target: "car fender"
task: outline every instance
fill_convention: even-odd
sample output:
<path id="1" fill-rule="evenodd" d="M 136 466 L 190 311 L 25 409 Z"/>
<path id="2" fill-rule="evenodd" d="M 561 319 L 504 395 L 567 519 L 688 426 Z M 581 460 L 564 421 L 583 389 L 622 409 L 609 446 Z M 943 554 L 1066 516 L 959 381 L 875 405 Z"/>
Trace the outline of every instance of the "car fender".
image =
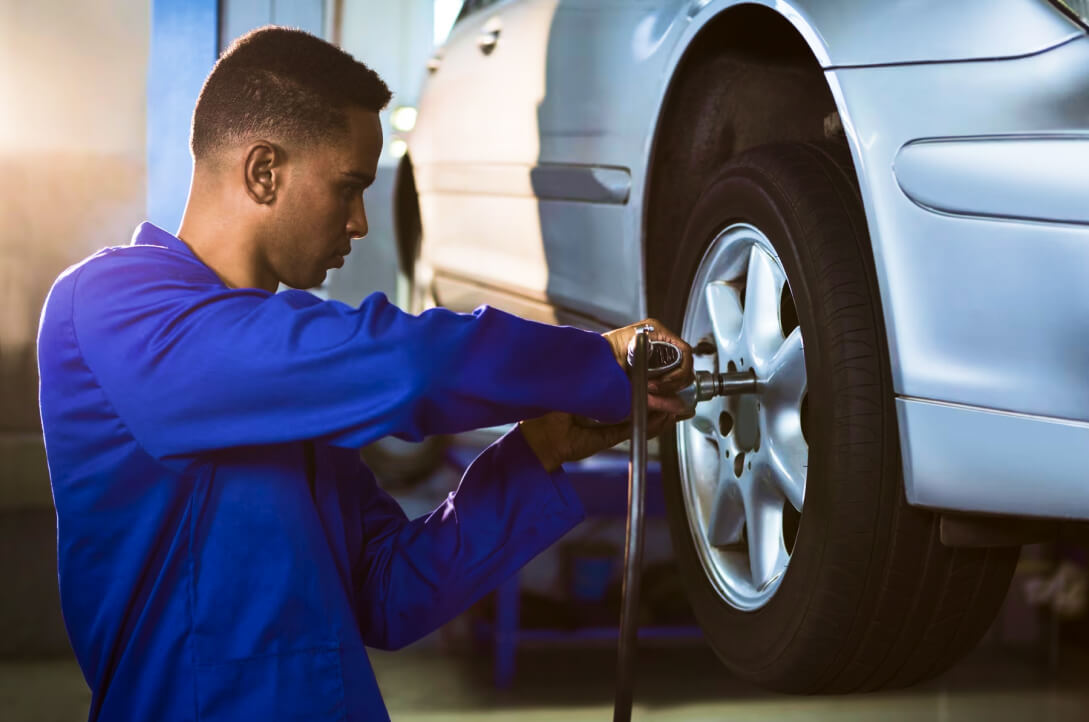
<path id="1" fill-rule="evenodd" d="M 1040 52 L 1069 40 L 1083 31 L 1076 23 L 1045 0 L 1007 0 L 999 4 L 989 0 L 931 0 L 922 3 L 897 0 L 875 3 L 862 0 L 760 0 L 745 2 L 735 0 L 693 0 L 687 11 L 691 21 L 687 36 L 689 40 L 708 22 L 720 13 L 740 5 L 764 5 L 788 20 L 806 40 L 822 67 L 832 67 L 970 60 L 1013 57 Z"/>

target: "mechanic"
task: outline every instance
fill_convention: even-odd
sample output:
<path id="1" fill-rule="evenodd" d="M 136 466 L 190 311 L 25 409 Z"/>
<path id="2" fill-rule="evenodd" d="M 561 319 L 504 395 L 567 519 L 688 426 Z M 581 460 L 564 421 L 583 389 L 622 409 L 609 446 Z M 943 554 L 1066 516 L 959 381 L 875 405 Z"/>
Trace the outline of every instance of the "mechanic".
<path id="1" fill-rule="evenodd" d="M 90 720 L 370 720 L 388 717 L 363 646 L 396 649 L 436 629 L 488 592 L 580 521 L 583 511 L 560 465 L 614 445 L 629 433 L 625 424 L 588 429 L 572 423 L 572 413 L 618 423 L 629 413 L 630 387 L 621 363 L 635 325 L 603 335 L 528 321 L 485 306 L 468 315 L 437 309 L 409 316 L 376 292 L 355 308 L 298 290 L 317 286 L 367 230 L 362 191 L 374 180 L 383 139 L 378 113 L 391 95 L 375 72 L 333 46 L 300 31 L 269 27 L 240 38 L 222 55 L 205 82 L 194 112 L 191 143 L 195 164 L 187 206 L 177 236 L 144 222 L 128 245 L 103 249 L 60 275 L 46 300 L 39 333 L 40 407 L 57 516 L 60 591 L 67 631 L 92 694 Z M 362 463 L 357 449 L 388 434 L 411 440 L 522 421 L 477 457 L 453 492 L 432 514 L 410 521 Z M 674 392 L 692 380 L 691 350 L 659 324 L 655 336 L 681 345 L 686 364 L 649 390 L 654 433 L 684 414 Z"/>

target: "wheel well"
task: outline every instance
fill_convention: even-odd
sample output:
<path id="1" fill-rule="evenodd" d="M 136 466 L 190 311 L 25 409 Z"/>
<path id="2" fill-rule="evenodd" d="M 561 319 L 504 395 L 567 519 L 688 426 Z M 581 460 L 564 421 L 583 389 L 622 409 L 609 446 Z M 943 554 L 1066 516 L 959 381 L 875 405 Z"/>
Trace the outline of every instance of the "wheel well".
<path id="1" fill-rule="evenodd" d="M 672 269 L 671 250 L 701 190 L 725 161 L 750 148 L 769 143 L 839 138 L 846 144 L 833 99 L 822 69 L 804 39 L 786 19 L 765 7 L 746 5 L 724 11 L 705 26 L 690 45 L 676 71 L 662 108 L 654 140 L 644 212 L 648 301 L 652 314 L 660 308 Z"/>
<path id="2" fill-rule="evenodd" d="M 417 188 L 411 158 L 406 154 L 402 158 L 397 168 L 393 192 L 393 221 L 399 271 L 408 280 L 412 280 L 414 264 L 419 253 L 422 234 L 422 225 Z"/>

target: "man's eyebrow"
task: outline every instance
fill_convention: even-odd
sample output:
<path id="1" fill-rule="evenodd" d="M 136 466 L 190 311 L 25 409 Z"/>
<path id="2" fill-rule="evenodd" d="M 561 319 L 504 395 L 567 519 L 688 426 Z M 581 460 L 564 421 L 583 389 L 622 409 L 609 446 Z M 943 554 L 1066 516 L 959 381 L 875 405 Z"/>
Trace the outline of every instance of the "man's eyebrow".
<path id="1" fill-rule="evenodd" d="M 359 182 L 365 186 L 371 185 L 376 178 L 371 174 L 359 171 L 346 171 L 341 174 Z"/>

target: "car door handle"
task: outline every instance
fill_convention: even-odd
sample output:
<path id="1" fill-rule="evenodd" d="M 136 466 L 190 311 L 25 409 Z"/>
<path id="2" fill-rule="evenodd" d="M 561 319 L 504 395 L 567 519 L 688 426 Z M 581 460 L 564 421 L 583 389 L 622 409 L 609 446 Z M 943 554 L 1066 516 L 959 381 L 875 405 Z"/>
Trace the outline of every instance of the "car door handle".
<path id="1" fill-rule="evenodd" d="M 489 56 L 496 49 L 502 28 L 501 24 L 497 18 L 493 18 L 484 25 L 482 32 L 477 37 L 476 43 L 481 52 Z"/>

